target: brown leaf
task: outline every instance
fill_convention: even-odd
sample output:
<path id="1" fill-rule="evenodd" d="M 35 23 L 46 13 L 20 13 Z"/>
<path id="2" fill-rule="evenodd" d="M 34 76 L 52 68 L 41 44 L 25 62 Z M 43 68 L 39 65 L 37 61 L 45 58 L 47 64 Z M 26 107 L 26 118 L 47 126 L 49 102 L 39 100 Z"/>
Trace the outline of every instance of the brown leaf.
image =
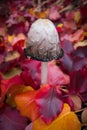
<path id="1" fill-rule="evenodd" d="M 86 109 L 82 112 L 81 119 L 83 124 L 87 124 L 87 109 Z"/>
<path id="2" fill-rule="evenodd" d="M 12 68 L 11 70 L 5 73 L 2 73 L 2 76 L 4 79 L 8 79 L 13 77 L 17 75 L 20 75 L 21 71 L 21 69 L 17 68 Z"/>
<path id="3" fill-rule="evenodd" d="M 79 96 L 75 95 L 71 95 L 70 98 L 72 99 L 74 106 L 74 110 L 78 110 L 81 109 L 81 104 L 82 106 L 81 101 L 81 100 Z"/>

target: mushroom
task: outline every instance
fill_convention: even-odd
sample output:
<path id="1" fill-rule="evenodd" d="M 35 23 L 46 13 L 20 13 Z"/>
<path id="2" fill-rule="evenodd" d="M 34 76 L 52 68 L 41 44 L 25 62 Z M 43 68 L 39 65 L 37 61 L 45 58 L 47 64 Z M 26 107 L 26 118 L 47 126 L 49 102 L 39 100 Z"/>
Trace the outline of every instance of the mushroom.
<path id="1" fill-rule="evenodd" d="M 47 61 L 51 61 L 51 60 L 60 58 L 63 54 L 63 50 L 60 48 L 60 44 L 59 44 L 60 42 L 58 32 L 57 32 L 55 27 L 53 23 L 48 19 L 39 19 L 37 20 L 32 24 L 28 33 L 28 39 L 27 46 L 25 51 L 26 55 L 30 56 L 30 57 L 35 59 L 36 60 L 42 61 L 41 66 L 41 84 L 46 84 L 47 82 Z"/>

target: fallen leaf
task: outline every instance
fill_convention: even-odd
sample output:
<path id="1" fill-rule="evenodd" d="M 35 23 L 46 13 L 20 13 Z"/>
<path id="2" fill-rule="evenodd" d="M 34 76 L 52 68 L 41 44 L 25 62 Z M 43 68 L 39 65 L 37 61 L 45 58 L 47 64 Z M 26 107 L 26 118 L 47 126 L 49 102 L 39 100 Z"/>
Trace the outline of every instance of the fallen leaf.
<path id="1" fill-rule="evenodd" d="M 59 85 L 68 84 L 70 81 L 70 79 L 68 75 L 64 73 L 63 72 L 57 65 L 52 63 L 53 62 L 49 62 L 48 65 L 48 83 L 52 85 Z"/>
<path id="2" fill-rule="evenodd" d="M 1 82 L 1 99 L 4 100 L 5 96 L 10 88 L 14 85 L 23 85 L 23 81 L 21 80 L 20 76 L 17 75 L 9 79 L 2 79 Z"/>
<path id="3" fill-rule="evenodd" d="M 70 106 L 69 108 L 68 104 L 65 104 L 63 109 L 60 115 L 54 120 L 52 121 L 54 122 L 50 122 L 52 123 L 48 125 L 44 123 L 41 119 L 42 118 L 39 118 L 35 121 L 34 121 L 32 130 L 81 130 L 81 124 L 77 117 L 74 113 L 75 112 L 71 112 L 70 110 Z"/>
<path id="4" fill-rule="evenodd" d="M 15 100 L 15 96 L 21 93 L 26 92 L 30 90 L 33 90 L 31 87 L 22 85 L 15 85 L 11 86 L 12 87 L 8 90 L 7 94 L 6 103 L 13 107 L 17 106 L 16 105 L 15 102 L 14 98 Z"/>
<path id="5" fill-rule="evenodd" d="M 86 109 L 82 112 L 81 116 L 81 120 L 83 124 L 87 124 L 87 109 Z"/>
<path id="6" fill-rule="evenodd" d="M 3 80 L 4 79 L 9 79 L 17 75 L 20 75 L 21 71 L 21 69 L 17 68 L 12 68 L 12 69 L 5 73 L 2 73 Z"/>
<path id="7" fill-rule="evenodd" d="M 70 95 L 70 97 L 73 102 L 74 106 L 74 110 L 80 110 L 82 105 L 82 102 L 79 96 L 75 95 Z"/>
<path id="8" fill-rule="evenodd" d="M 53 20 L 57 20 L 61 18 L 61 15 L 60 15 L 56 6 L 52 6 L 49 10 L 49 14 L 48 15 L 49 19 Z"/>
<path id="9" fill-rule="evenodd" d="M 4 107 L 0 109 L 0 130 L 24 130 L 25 126 L 26 128 L 27 123 L 27 119 L 24 117 L 22 117 L 16 109 L 12 109 L 12 108 L 8 106 L 4 106 Z"/>
<path id="10" fill-rule="evenodd" d="M 20 55 L 18 51 L 14 51 L 12 52 L 8 52 L 5 58 L 5 62 L 8 62 L 15 59 L 20 57 Z"/>
<path id="11" fill-rule="evenodd" d="M 16 95 L 15 100 L 17 107 L 18 110 L 20 110 L 21 114 L 22 115 L 27 117 L 33 121 L 34 120 L 38 118 L 36 117 L 39 117 L 38 109 L 35 102 L 35 99 L 37 92 L 33 90 L 30 90 L 30 91 Z"/>
<path id="12" fill-rule="evenodd" d="M 74 12 L 74 19 L 76 22 L 77 24 L 79 22 L 81 18 L 81 14 L 79 10 L 78 10 Z"/>
<path id="13" fill-rule="evenodd" d="M 41 119 L 45 120 L 43 121 L 46 122 L 48 124 L 52 122 L 60 113 L 61 112 L 63 107 L 63 103 L 61 99 L 62 98 L 61 93 L 58 89 L 58 87 L 56 86 L 52 86 L 48 84 L 49 85 L 45 85 L 41 86 L 40 90 L 38 91 L 36 96 L 35 101 L 38 107 L 38 110 L 40 114 Z"/>
<path id="14" fill-rule="evenodd" d="M 83 47 L 87 46 L 87 40 L 83 40 L 85 41 L 78 42 L 75 44 L 74 45 L 74 49 L 77 49 L 79 47 Z"/>

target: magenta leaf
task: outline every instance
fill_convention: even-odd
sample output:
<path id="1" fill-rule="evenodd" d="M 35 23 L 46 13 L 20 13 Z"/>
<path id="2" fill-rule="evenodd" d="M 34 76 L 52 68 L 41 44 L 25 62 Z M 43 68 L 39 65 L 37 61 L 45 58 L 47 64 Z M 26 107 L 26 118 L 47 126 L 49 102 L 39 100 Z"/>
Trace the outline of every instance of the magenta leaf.
<path id="1" fill-rule="evenodd" d="M 29 71 L 26 70 L 21 73 L 21 77 L 24 83 L 24 85 L 34 87 L 32 88 L 37 88 L 38 87 L 36 83 L 35 85 L 35 81 L 33 80 Z"/>
<path id="2" fill-rule="evenodd" d="M 87 46 L 83 47 L 79 47 L 75 50 L 70 52 L 68 51 L 67 50 L 65 47 L 63 48 L 65 53 L 63 57 L 63 58 L 60 59 L 61 67 L 61 69 L 67 73 L 69 73 L 75 70 L 79 70 L 82 69 L 86 64 L 87 66 Z"/>
<path id="3" fill-rule="evenodd" d="M 12 108 L 8 106 L 4 106 L 1 110 L 0 108 L 0 130 L 24 130 L 25 126 L 26 128 L 27 123 L 27 119 L 26 118 L 21 116 L 17 110 Z"/>
<path id="4" fill-rule="evenodd" d="M 41 80 L 40 79 L 41 75 L 40 77 L 41 69 L 40 71 L 41 63 L 42 62 L 30 59 L 25 60 L 23 63 L 22 61 L 21 67 L 23 71 L 22 76 L 21 74 L 23 81 L 24 79 L 25 84 L 29 85 L 29 84 L 34 86 L 31 86 L 37 89 L 39 86 L 40 88 L 40 84 Z M 24 76 L 26 75 L 26 80 Z"/>
<path id="5" fill-rule="evenodd" d="M 64 51 L 64 53 L 71 54 L 69 53 L 73 52 L 74 48 L 73 47 L 72 41 L 71 43 L 69 40 L 63 40 L 61 43 L 62 48 Z"/>
<path id="6" fill-rule="evenodd" d="M 75 94 L 81 97 L 83 101 L 86 100 L 87 102 L 87 97 L 86 99 L 87 95 L 85 98 L 85 96 L 87 92 L 87 74 L 84 73 L 84 69 L 86 69 L 85 73 L 86 71 L 87 73 L 87 68 L 83 68 L 82 70 L 74 71 L 70 73 L 70 80 L 69 91 L 71 94 Z"/>
<path id="7" fill-rule="evenodd" d="M 40 115 L 43 120 L 48 124 L 52 122 L 58 115 L 62 110 L 63 106 L 63 103 L 61 99 L 62 95 L 61 97 L 61 93 L 58 89 L 58 87 L 54 86 L 56 87 L 53 87 L 49 85 L 45 86 L 47 87 L 42 86 L 41 90 L 38 92 L 35 100 L 37 105 L 38 106 Z"/>

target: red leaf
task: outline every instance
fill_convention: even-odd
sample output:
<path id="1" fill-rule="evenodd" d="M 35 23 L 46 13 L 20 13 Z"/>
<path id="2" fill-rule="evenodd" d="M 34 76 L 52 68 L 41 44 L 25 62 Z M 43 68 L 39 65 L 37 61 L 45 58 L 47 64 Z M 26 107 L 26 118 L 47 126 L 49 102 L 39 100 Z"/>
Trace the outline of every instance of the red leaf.
<path id="1" fill-rule="evenodd" d="M 27 119 L 24 117 L 22 117 L 16 109 L 13 109 L 7 106 L 5 107 L 3 107 L 0 111 L 0 130 L 22 130 L 26 127 L 27 123 Z"/>
<path id="2" fill-rule="evenodd" d="M 83 95 L 87 93 L 87 75 L 84 74 L 84 67 L 82 70 L 74 71 L 70 73 L 70 82 L 69 91 L 71 94 L 75 94 L 80 96 L 82 99 L 82 100 L 86 100 L 87 102 L 87 98 Z M 87 69 L 87 68 L 86 67 L 86 69 Z"/>
<path id="3" fill-rule="evenodd" d="M 22 85 L 23 83 L 23 81 L 21 80 L 20 76 L 16 75 L 18 76 L 14 76 L 13 78 L 6 80 L 5 79 L 1 80 L 1 97 L 3 100 L 6 94 L 9 89 L 10 88 L 12 88 L 10 87 L 17 84 L 18 85 Z"/>
<path id="4" fill-rule="evenodd" d="M 52 85 L 60 85 L 67 84 L 71 81 L 70 80 L 68 75 L 63 73 L 61 69 L 54 63 L 50 62 L 48 65 L 48 83 Z"/>
<path id="5" fill-rule="evenodd" d="M 37 105 L 39 109 L 39 113 L 40 113 L 42 119 L 48 124 L 52 122 L 58 115 L 59 113 L 60 115 L 60 111 L 61 113 L 63 107 L 63 103 L 61 99 L 61 93 L 56 86 L 54 87 L 53 87 L 49 85 L 45 85 L 47 86 L 42 86 L 42 88 L 38 92 L 35 99 Z"/>
<path id="6" fill-rule="evenodd" d="M 28 85 L 33 87 L 33 88 L 37 89 L 37 83 L 36 85 L 34 80 L 33 80 L 31 75 L 29 71 L 26 70 L 21 73 L 21 77 L 25 85 L 28 86 Z"/>
<path id="7" fill-rule="evenodd" d="M 32 84 L 33 86 L 31 87 L 38 88 L 40 85 L 41 80 L 40 82 L 41 74 L 40 75 L 41 71 L 40 69 L 41 65 L 41 62 L 35 60 L 29 59 L 28 60 L 24 60 L 26 61 L 21 64 L 21 68 L 24 70 L 22 74 L 22 79 L 24 80 L 25 84 Z M 30 78 L 32 79 L 30 83 L 30 80 L 27 78 L 30 77 L 32 77 Z M 25 73 L 26 75 L 26 80 L 24 77 Z M 32 81 L 32 80 L 33 80 L 34 81 Z"/>

